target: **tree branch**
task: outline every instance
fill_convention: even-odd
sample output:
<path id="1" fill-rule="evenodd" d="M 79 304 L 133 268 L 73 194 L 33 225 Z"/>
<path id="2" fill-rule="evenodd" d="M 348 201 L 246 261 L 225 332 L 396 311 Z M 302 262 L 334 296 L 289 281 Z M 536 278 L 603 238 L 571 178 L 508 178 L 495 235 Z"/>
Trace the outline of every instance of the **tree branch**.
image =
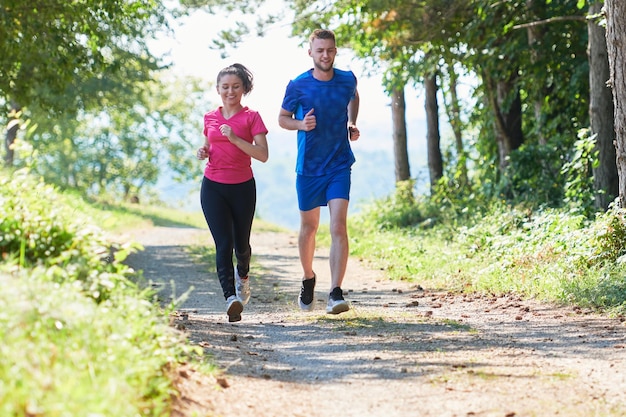
<path id="1" fill-rule="evenodd" d="M 512 29 L 516 30 L 517 29 L 521 29 L 534 27 L 542 25 L 549 24 L 562 21 L 580 21 L 587 22 L 587 16 L 558 16 L 543 20 L 526 23 L 513 26 Z"/>

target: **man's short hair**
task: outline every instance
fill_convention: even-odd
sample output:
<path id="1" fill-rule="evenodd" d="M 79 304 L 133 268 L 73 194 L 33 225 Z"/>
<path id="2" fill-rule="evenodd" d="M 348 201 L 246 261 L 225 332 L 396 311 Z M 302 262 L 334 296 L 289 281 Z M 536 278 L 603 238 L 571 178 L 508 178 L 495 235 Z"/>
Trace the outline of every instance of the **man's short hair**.
<path id="1" fill-rule="evenodd" d="M 309 39 L 310 44 L 315 39 L 329 39 L 333 40 L 334 43 L 335 41 L 335 35 L 333 31 L 332 30 L 324 29 L 315 29 L 309 38 Z"/>

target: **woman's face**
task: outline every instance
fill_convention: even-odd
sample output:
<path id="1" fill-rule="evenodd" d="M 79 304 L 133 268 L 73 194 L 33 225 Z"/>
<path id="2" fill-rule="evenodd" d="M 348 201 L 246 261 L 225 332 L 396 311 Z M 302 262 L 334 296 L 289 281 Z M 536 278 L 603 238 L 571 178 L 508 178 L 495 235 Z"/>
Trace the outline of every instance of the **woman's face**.
<path id="1" fill-rule="evenodd" d="M 222 99 L 224 105 L 236 105 L 240 103 L 244 92 L 244 86 L 242 80 L 238 76 L 231 74 L 226 74 L 220 78 L 217 87 L 217 91 Z"/>

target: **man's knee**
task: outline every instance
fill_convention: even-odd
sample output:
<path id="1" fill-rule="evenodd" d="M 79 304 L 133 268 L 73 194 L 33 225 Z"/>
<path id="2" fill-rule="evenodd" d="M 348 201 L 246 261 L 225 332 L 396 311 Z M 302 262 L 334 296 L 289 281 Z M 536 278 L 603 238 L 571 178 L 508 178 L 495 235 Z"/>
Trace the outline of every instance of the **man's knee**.
<path id="1" fill-rule="evenodd" d="M 332 222 L 330 228 L 330 233 L 332 238 L 335 239 L 347 238 L 347 227 L 346 223 L 338 222 Z"/>
<path id="2" fill-rule="evenodd" d="M 318 227 L 318 225 L 314 222 L 302 222 L 301 225 L 300 229 L 300 233 L 305 236 L 308 236 L 315 235 L 317 231 Z"/>

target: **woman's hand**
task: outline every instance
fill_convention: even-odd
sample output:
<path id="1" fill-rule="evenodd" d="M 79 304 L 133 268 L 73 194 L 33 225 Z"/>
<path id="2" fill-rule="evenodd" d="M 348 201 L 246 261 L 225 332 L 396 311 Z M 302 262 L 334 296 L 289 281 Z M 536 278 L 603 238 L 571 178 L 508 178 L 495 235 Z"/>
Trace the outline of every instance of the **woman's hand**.
<path id="1" fill-rule="evenodd" d="M 226 124 L 222 124 L 219 128 L 222 134 L 228 138 L 231 143 L 234 143 L 237 137 L 234 133 L 231 127 Z"/>
<path id="2" fill-rule="evenodd" d="M 196 156 L 198 160 L 203 160 L 207 158 L 208 156 L 208 150 L 206 146 L 205 146 L 198 148 Z"/>

